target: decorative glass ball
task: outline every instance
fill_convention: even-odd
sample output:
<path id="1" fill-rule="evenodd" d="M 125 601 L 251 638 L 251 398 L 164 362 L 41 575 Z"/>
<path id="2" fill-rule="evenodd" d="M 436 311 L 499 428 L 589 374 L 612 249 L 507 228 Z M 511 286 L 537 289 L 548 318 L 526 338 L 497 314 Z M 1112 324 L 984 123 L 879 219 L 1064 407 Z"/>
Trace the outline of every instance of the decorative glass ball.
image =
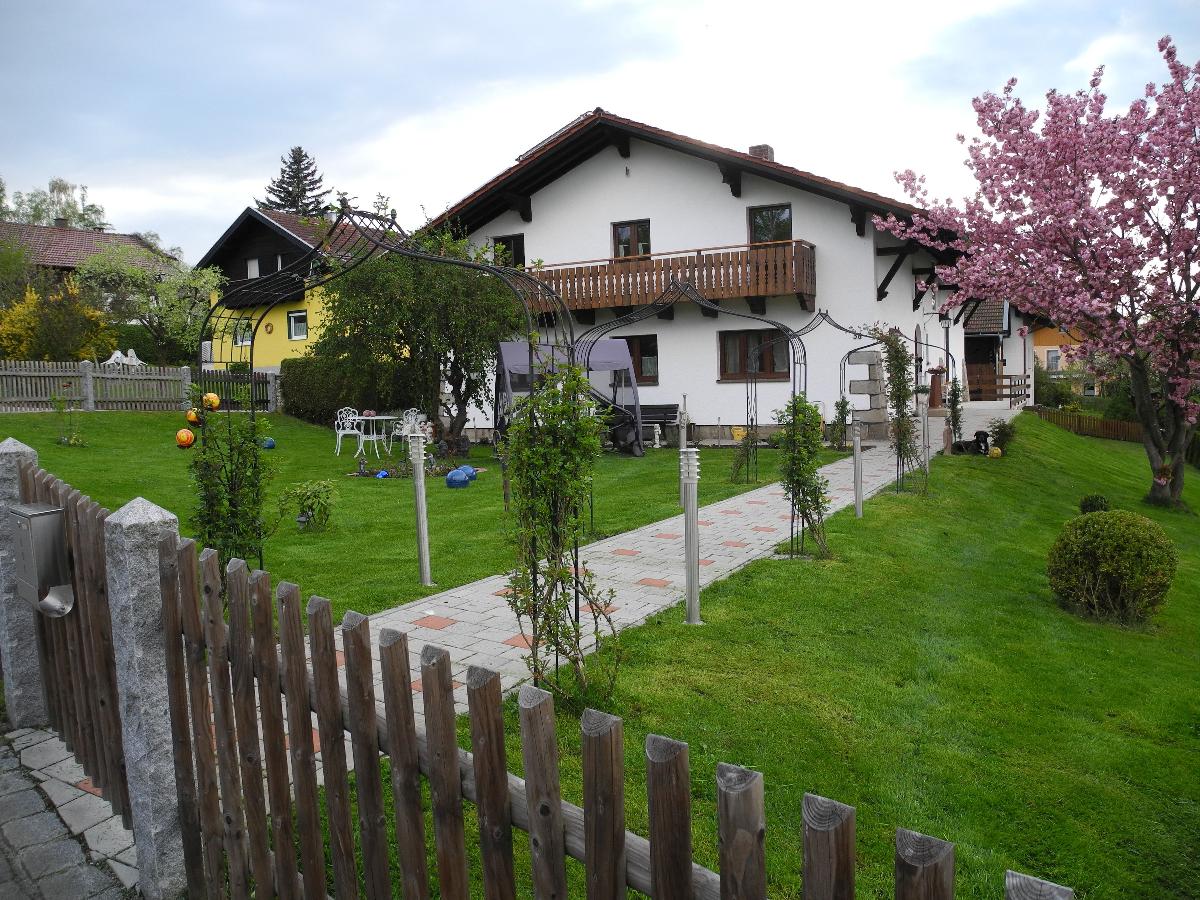
<path id="1" fill-rule="evenodd" d="M 194 408 L 190 408 L 185 415 L 186 421 L 191 425 L 195 426 L 200 424 L 200 413 L 198 409 Z"/>
<path id="2" fill-rule="evenodd" d="M 477 479 L 477 470 L 472 466 L 463 464 L 463 465 L 458 467 L 457 471 L 463 472 L 471 482 Z"/>
<path id="3" fill-rule="evenodd" d="M 202 400 L 203 407 L 208 410 L 217 410 L 220 406 L 220 398 L 216 393 L 208 392 L 203 395 Z"/>
<path id="4" fill-rule="evenodd" d="M 998 447 L 993 446 L 989 450 L 988 456 L 994 459 L 999 458 L 1003 455 L 1002 450 Z"/>
<path id="5" fill-rule="evenodd" d="M 190 429 L 184 428 L 177 431 L 175 438 L 179 448 L 184 449 L 190 448 L 195 443 L 195 434 Z"/>
<path id="6" fill-rule="evenodd" d="M 448 488 L 465 488 L 469 486 L 470 480 L 467 474 L 459 469 L 455 469 L 448 473 L 445 478 L 445 483 Z"/>

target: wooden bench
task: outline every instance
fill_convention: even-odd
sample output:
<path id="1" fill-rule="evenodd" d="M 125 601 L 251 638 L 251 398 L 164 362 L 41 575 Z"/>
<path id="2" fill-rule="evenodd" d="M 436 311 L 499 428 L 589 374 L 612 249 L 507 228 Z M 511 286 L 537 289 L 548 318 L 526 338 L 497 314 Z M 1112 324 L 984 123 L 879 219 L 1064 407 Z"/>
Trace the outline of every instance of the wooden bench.
<path id="1" fill-rule="evenodd" d="M 661 437 L 666 426 L 679 426 L 679 404 L 654 404 L 652 405 L 642 405 L 640 409 L 643 434 L 643 439 L 647 438 L 645 432 L 647 428 L 651 429 L 651 435 L 655 447 L 661 446 Z"/>

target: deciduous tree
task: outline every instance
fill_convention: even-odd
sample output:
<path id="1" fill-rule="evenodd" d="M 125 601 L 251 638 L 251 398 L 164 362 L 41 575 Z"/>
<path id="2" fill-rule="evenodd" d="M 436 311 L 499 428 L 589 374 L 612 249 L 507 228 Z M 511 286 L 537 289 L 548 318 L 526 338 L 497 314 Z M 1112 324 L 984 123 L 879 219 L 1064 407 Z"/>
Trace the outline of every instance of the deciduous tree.
<path id="1" fill-rule="evenodd" d="M 1151 473 L 1150 503 L 1181 504 L 1186 449 L 1195 432 L 1200 409 L 1200 66 L 1180 63 L 1174 42 L 1164 37 L 1159 44 L 1169 77 L 1161 86 L 1151 84 L 1125 111 L 1109 115 L 1098 68 L 1087 89 L 1068 94 L 1049 92 L 1043 113 L 1028 107 L 1015 93 L 1015 78 L 999 94 L 987 93 L 973 101 L 981 134 L 969 142 L 967 165 L 977 182 L 976 193 L 959 204 L 932 200 L 922 178 L 909 171 L 897 177 L 927 212 L 908 221 L 876 220 L 897 236 L 958 254 L 957 262 L 938 271 L 941 279 L 959 286 L 943 309 L 977 298 L 1008 298 L 1026 312 L 1045 317 L 1081 339 L 1064 352 L 1084 362 L 1120 360 L 1127 369 Z"/>
<path id="2" fill-rule="evenodd" d="M 62 178 L 51 178 L 46 190 L 36 189 L 26 192 L 13 192 L 11 205 L 4 200 L 4 184 L 0 181 L 0 220 L 47 226 L 52 225 L 59 219 L 64 219 L 68 227 L 101 230 L 108 228 L 103 207 L 88 200 L 88 187 L 74 184 Z"/>

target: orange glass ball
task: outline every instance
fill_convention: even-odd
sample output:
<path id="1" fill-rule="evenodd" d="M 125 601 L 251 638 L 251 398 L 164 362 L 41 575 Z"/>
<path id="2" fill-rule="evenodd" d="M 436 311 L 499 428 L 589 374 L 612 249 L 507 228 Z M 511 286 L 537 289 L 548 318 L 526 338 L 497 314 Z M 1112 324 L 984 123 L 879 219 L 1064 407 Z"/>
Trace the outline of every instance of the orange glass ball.
<path id="1" fill-rule="evenodd" d="M 203 395 L 202 404 L 206 410 L 217 410 L 220 405 L 220 397 L 215 393 L 210 392 Z"/>
<path id="2" fill-rule="evenodd" d="M 182 449 L 186 449 L 192 446 L 195 441 L 195 434 L 189 429 L 185 428 L 177 431 L 176 436 L 177 445 Z"/>
<path id="3" fill-rule="evenodd" d="M 200 414 L 199 410 L 195 408 L 191 408 L 186 413 L 186 421 L 191 425 L 196 425 L 200 424 Z"/>

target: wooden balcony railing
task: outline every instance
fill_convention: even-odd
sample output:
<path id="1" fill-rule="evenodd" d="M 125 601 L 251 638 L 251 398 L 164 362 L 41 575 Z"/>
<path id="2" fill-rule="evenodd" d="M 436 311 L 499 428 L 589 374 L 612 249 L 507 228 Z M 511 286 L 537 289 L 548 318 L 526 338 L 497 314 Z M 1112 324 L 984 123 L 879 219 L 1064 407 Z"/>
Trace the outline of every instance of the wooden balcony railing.
<path id="1" fill-rule="evenodd" d="M 649 304 L 665 290 L 673 277 L 690 283 L 710 299 L 795 295 L 812 302 L 816 293 L 813 245 L 801 240 L 766 244 L 736 245 L 670 252 L 620 260 L 591 260 L 547 266 L 533 273 L 555 289 L 571 309 L 589 309 Z"/>
<path id="2" fill-rule="evenodd" d="M 997 375 L 983 376 L 969 374 L 968 395 L 970 400 L 991 401 L 1008 399 L 1011 407 L 1022 405 L 1028 397 L 1032 379 L 1028 374 Z"/>

